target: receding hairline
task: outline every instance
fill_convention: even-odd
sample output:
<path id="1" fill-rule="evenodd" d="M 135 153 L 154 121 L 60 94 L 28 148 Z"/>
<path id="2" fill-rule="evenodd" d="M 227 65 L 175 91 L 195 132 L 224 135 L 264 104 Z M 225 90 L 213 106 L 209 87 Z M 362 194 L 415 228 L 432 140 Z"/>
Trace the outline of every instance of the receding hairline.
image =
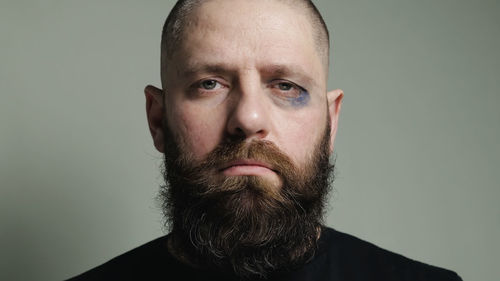
<path id="1" fill-rule="evenodd" d="M 192 14 L 196 13 L 199 7 L 204 4 L 214 0 L 178 0 L 170 12 L 163 27 L 161 43 L 161 78 L 165 88 L 165 75 L 168 62 L 172 57 L 178 47 L 182 42 L 184 31 L 189 22 L 189 18 Z M 330 46 L 328 29 L 318 9 L 311 0 L 267 0 L 270 1 L 275 1 L 286 4 L 300 11 L 304 10 L 313 31 L 313 39 L 317 48 L 318 53 L 323 63 L 326 73 L 328 73 L 329 61 L 329 52 Z"/>

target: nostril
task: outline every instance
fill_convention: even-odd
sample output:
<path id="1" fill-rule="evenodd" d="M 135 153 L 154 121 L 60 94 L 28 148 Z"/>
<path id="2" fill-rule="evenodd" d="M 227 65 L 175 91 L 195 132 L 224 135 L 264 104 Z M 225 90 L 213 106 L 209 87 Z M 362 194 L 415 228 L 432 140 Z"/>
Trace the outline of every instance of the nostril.
<path id="1" fill-rule="evenodd" d="M 236 129 L 235 127 L 234 134 L 235 136 L 240 137 L 245 137 L 246 135 L 244 130 L 238 127 Z"/>
<path id="2" fill-rule="evenodd" d="M 231 135 L 231 138 L 238 139 L 244 139 L 254 137 L 260 138 L 264 138 L 267 135 L 266 130 L 259 130 L 255 132 L 247 131 L 239 127 L 238 127 L 234 129 L 230 135 Z"/>
<path id="3" fill-rule="evenodd" d="M 239 133 L 236 133 L 238 130 L 236 130 L 231 133 L 226 135 L 225 137 L 225 141 L 229 143 L 240 143 L 244 142 L 247 137 L 246 136 L 243 132 L 242 130 L 239 130 Z"/>

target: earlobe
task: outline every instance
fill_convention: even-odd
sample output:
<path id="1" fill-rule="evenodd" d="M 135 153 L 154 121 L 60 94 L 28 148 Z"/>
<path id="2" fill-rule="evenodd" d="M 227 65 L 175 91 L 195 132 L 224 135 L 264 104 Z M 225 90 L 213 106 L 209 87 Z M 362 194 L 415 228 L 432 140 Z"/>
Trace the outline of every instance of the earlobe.
<path id="1" fill-rule="evenodd" d="M 330 138 L 329 153 L 332 154 L 334 150 L 334 142 L 336 135 L 337 130 L 340 111 L 344 94 L 341 89 L 337 89 L 328 92 L 327 94 L 328 110 L 330 122 Z"/>
<path id="2" fill-rule="evenodd" d="M 144 89 L 146 100 L 146 111 L 149 128 L 152 136 L 155 148 L 159 151 L 163 153 L 164 151 L 163 120 L 164 116 L 163 91 L 162 90 L 153 86 L 149 85 Z"/>

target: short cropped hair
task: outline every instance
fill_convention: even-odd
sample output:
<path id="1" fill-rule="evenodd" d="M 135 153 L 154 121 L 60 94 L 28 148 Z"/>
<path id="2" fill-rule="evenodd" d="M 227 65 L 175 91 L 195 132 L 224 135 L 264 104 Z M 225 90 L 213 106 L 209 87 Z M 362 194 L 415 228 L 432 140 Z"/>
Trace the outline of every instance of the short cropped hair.
<path id="1" fill-rule="evenodd" d="M 170 12 L 163 27 L 161 43 L 161 74 L 162 82 L 165 82 L 164 77 L 169 58 L 171 59 L 176 49 L 180 44 L 183 37 L 183 31 L 187 24 L 188 19 L 196 10 L 202 4 L 210 0 L 178 0 Z M 325 22 L 318 9 L 311 0 L 273 0 L 287 4 L 295 8 L 306 11 L 314 32 L 313 36 L 319 53 L 325 67 L 328 72 L 330 43 L 329 40 L 329 32 Z"/>

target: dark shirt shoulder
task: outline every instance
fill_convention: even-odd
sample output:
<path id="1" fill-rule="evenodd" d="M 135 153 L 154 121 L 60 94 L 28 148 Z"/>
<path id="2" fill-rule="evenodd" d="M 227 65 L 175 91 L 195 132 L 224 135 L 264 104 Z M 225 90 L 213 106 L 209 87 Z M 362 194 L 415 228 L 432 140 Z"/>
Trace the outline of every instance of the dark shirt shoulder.
<path id="1" fill-rule="evenodd" d="M 178 263 L 169 253 L 167 247 L 167 236 L 163 236 L 116 257 L 101 265 L 68 280 L 69 281 L 74 281 L 115 280 L 156 280 L 160 275 L 168 276 L 168 270 L 162 271 Z"/>
<path id="2" fill-rule="evenodd" d="M 412 280 L 418 281 L 422 280 L 457 281 L 462 280 L 455 272 L 434 266 L 429 265 L 403 256 L 381 248 L 371 243 L 367 242 L 348 234 L 340 232 L 330 228 L 324 228 L 324 232 L 323 247 L 326 248 L 326 253 L 330 264 L 334 264 L 337 271 L 336 275 L 340 277 L 340 280 Z"/>

